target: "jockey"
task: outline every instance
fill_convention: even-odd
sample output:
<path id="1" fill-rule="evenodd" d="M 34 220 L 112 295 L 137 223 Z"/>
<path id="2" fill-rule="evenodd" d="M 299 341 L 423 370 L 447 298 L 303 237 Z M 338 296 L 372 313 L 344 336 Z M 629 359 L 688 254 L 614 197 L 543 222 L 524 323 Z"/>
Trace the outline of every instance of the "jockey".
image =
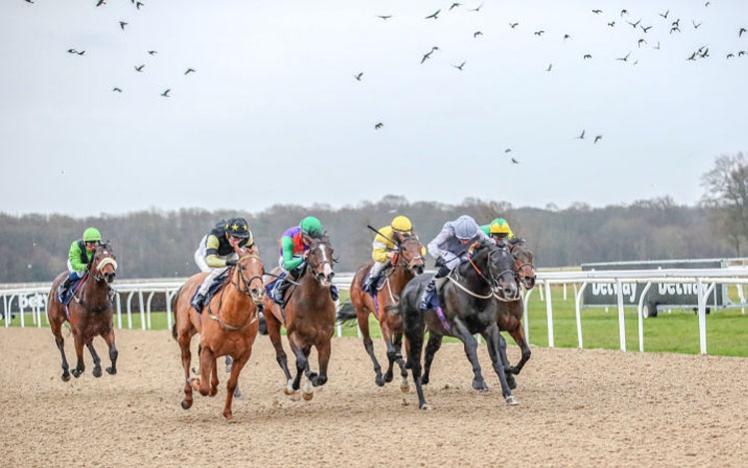
<path id="1" fill-rule="evenodd" d="M 507 221 L 503 218 L 496 218 L 489 224 L 481 226 L 481 230 L 487 235 L 497 242 L 501 242 L 512 239 L 514 236 L 512 231 Z"/>
<path id="2" fill-rule="evenodd" d="M 236 265 L 240 255 L 244 254 L 246 249 L 252 249 L 254 245 L 253 236 L 245 219 L 240 217 L 236 217 L 228 220 L 219 222 L 212 230 L 201 239 L 199 246 L 194 255 L 195 262 L 202 272 L 209 272 L 196 292 L 192 300 L 192 305 L 197 312 L 201 312 L 205 298 L 213 284 L 230 266 Z"/>
<path id="3" fill-rule="evenodd" d="M 467 215 L 463 215 L 456 220 L 445 223 L 440 233 L 428 245 L 429 254 L 436 259 L 436 265 L 439 269 L 429 283 L 424 291 L 418 306 L 423 311 L 428 309 L 432 301 L 446 280 L 449 273 L 463 262 L 467 260 L 468 250 L 474 242 L 488 240 L 488 236 L 482 231 L 473 218 Z"/>
<path id="4" fill-rule="evenodd" d="M 394 218 L 389 225 L 380 228 L 372 243 L 372 258 L 374 263 L 362 288 L 371 295 L 376 295 L 378 284 L 384 272 L 392 266 L 391 261 L 398 250 L 398 246 L 404 239 L 413 235 L 413 228 L 412 223 L 409 218 L 401 215 Z"/>
<path id="5" fill-rule="evenodd" d="M 68 276 L 65 281 L 61 284 L 58 293 L 58 298 L 62 304 L 67 304 L 72 296 L 71 292 L 75 290 L 75 285 L 83 278 L 87 271 L 89 263 L 93 260 L 93 254 L 97 246 L 101 241 L 102 238 L 99 230 L 93 227 L 89 227 L 84 231 L 81 239 L 73 241 L 69 249 L 67 265 L 68 271 Z"/>
<path id="6" fill-rule="evenodd" d="M 310 215 L 303 219 L 298 226 L 291 227 L 284 231 L 280 241 L 280 252 L 279 265 L 282 271 L 278 278 L 273 284 L 270 296 L 278 305 L 283 305 L 285 292 L 291 282 L 285 280 L 290 274 L 290 279 L 295 280 L 299 278 L 305 268 L 305 261 L 313 239 L 322 237 L 324 230 L 319 219 Z M 333 300 L 337 302 L 338 294 L 336 286 L 330 285 L 330 292 Z"/>

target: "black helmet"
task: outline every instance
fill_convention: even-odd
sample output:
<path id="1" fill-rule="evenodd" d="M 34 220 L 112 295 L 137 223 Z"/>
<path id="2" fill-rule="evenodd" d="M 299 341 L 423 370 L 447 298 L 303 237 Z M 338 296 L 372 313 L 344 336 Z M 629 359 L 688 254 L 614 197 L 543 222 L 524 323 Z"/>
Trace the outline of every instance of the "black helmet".
<path id="1" fill-rule="evenodd" d="M 252 235 L 249 229 L 246 219 L 239 217 L 229 219 L 226 223 L 225 231 L 230 235 L 234 237 L 246 239 L 248 238 L 251 239 Z"/>

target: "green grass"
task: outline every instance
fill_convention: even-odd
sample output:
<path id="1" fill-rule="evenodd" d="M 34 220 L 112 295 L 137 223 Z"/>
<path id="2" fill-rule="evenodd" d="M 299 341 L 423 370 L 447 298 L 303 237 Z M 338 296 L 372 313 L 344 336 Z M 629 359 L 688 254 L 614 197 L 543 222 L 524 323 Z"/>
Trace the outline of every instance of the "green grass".
<path id="1" fill-rule="evenodd" d="M 661 310 L 658 317 L 644 320 L 644 351 L 669 352 L 695 354 L 699 353 L 698 324 L 697 315 L 690 310 L 676 309 L 669 312 Z M 709 355 L 748 356 L 748 314 L 742 315 L 740 309 L 717 310 L 707 316 L 707 347 Z M 582 329 L 585 349 L 596 348 L 619 349 L 618 313 L 616 307 L 610 307 L 608 312 L 600 308 L 582 309 Z M 552 295 L 555 347 L 577 347 L 577 336 L 572 288 L 568 288 L 568 299 L 564 302 L 560 287 L 553 289 Z M 532 345 L 544 347 L 548 345 L 546 313 L 546 306 L 537 292 L 531 295 L 529 311 L 529 338 Z M 628 306 L 625 311 L 626 338 L 627 350 L 636 352 L 639 348 L 636 309 Z M 166 313 L 154 312 L 151 317 L 153 330 L 163 330 L 167 328 Z M 370 315 L 370 327 L 373 337 L 381 337 L 376 319 Z M 132 315 L 132 329 L 141 329 L 140 313 L 135 311 Z M 356 336 L 356 326 L 343 326 L 343 336 Z M 33 327 L 32 316 L 28 312 L 25 317 L 27 327 Z M 123 312 L 122 321 L 123 328 L 128 328 L 127 315 Z M 11 326 L 20 326 L 20 318 L 17 314 Z M 42 312 L 42 326 L 47 327 L 46 318 Z M 346 292 L 342 292 L 342 300 L 348 299 Z M 509 344 L 514 342 L 508 337 Z"/>

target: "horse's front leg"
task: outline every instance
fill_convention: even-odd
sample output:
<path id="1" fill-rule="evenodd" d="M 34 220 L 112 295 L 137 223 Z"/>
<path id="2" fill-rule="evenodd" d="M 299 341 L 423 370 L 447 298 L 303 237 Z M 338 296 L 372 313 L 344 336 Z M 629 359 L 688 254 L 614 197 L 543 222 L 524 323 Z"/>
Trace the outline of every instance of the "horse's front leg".
<path id="1" fill-rule="evenodd" d="M 386 312 L 382 311 L 383 317 L 380 326 L 382 332 L 382 336 L 385 342 L 388 362 L 388 366 L 384 376 L 384 381 L 389 384 L 393 379 L 393 367 L 397 357 L 397 351 L 393 342 L 393 334 L 387 321 Z"/>
<path id="2" fill-rule="evenodd" d="M 117 368 L 118 350 L 116 346 L 115 339 L 114 329 L 110 329 L 106 334 L 102 335 L 102 337 L 105 341 L 108 347 L 108 351 L 111 363 L 111 366 L 106 368 L 106 372 L 111 375 L 115 375 L 117 372 Z"/>
<path id="3" fill-rule="evenodd" d="M 488 387 L 482 375 L 481 369 L 477 354 L 477 342 L 467 328 L 467 327 L 459 317 L 455 317 L 453 321 L 454 325 L 453 330 L 455 336 L 463 342 L 465 353 L 471 364 L 474 375 L 474 377 L 472 385 L 475 390 L 482 391 L 487 391 Z"/>
<path id="4" fill-rule="evenodd" d="M 100 358 L 97 353 L 93 345 L 93 337 L 86 342 L 86 346 L 91 354 L 94 366 L 92 373 L 95 378 L 101 377 L 102 373 L 100 362 Z"/>
<path id="5" fill-rule="evenodd" d="M 199 357 L 200 361 L 200 379 L 191 379 L 191 383 L 193 390 L 197 391 L 202 395 L 207 397 L 210 393 L 210 377 L 215 367 L 216 361 L 215 355 L 210 347 L 206 345 L 202 345 L 200 351 Z"/>
<path id="6" fill-rule="evenodd" d="M 322 386 L 328 381 L 327 373 L 328 365 L 331 354 L 331 340 L 328 339 L 318 346 L 316 346 L 318 357 L 319 371 L 319 375 L 312 375 L 311 381 L 313 386 Z"/>
<path id="7" fill-rule="evenodd" d="M 505 368 L 502 362 L 500 346 L 503 341 L 504 348 L 506 345 L 505 340 L 501 336 L 497 324 L 494 323 L 480 334 L 487 340 L 489 354 L 495 371 L 499 379 L 502 390 L 502 394 L 506 400 L 507 404 L 514 405 L 518 404 L 517 399 L 511 394 L 511 390 L 508 384 L 506 376 Z"/>
<path id="8" fill-rule="evenodd" d="M 227 383 L 227 392 L 223 414 L 226 419 L 232 419 L 232 404 L 235 392 L 238 390 L 238 380 L 240 372 L 248 361 L 251 354 L 251 347 L 243 355 L 233 360 L 230 376 Z"/>
<path id="9" fill-rule="evenodd" d="M 57 347 L 61 355 L 61 365 L 63 372 L 61 377 L 63 381 L 70 381 L 70 376 L 69 367 L 64 349 L 64 339 L 61 332 L 61 324 L 55 320 L 50 322 Z"/>
<path id="10" fill-rule="evenodd" d="M 403 393 L 409 392 L 408 374 L 406 369 L 405 362 L 402 355 L 402 346 L 403 334 L 402 329 L 394 334 L 394 346 L 396 350 L 396 361 L 400 369 L 401 377 L 401 383 L 400 388 Z"/>
<path id="11" fill-rule="evenodd" d="M 508 369 L 511 374 L 519 374 L 520 372 L 531 356 L 531 351 L 527 342 L 524 335 L 524 330 L 520 324 L 516 329 L 510 332 L 510 334 L 521 349 L 521 358 L 517 365 Z"/>
<path id="12" fill-rule="evenodd" d="M 72 370 L 72 373 L 75 378 L 79 378 L 81 374 L 85 371 L 85 367 L 83 353 L 84 341 L 81 332 L 76 333 L 74 332 L 74 342 L 77 359 L 76 368 Z"/>
<path id="13" fill-rule="evenodd" d="M 430 380 L 430 372 L 432 363 L 436 353 L 440 349 L 443 339 L 443 335 L 441 335 L 430 333 L 426 348 L 424 360 L 424 373 L 422 379 L 424 385 L 428 384 Z"/>
<path id="14" fill-rule="evenodd" d="M 271 310 L 267 309 L 269 311 L 265 317 L 268 336 L 276 352 L 276 360 L 284 375 L 286 383 L 285 393 L 289 395 L 293 393 L 292 384 L 292 377 L 289 370 L 287 360 L 287 356 L 283 348 L 280 332 L 281 325 Z"/>
<path id="15" fill-rule="evenodd" d="M 296 374 L 291 384 L 290 390 L 292 394 L 300 389 L 301 379 L 305 371 L 308 367 L 308 361 L 304 352 L 300 346 L 295 341 L 293 333 L 288 337 L 289 341 L 289 344 L 296 358 Z"/>

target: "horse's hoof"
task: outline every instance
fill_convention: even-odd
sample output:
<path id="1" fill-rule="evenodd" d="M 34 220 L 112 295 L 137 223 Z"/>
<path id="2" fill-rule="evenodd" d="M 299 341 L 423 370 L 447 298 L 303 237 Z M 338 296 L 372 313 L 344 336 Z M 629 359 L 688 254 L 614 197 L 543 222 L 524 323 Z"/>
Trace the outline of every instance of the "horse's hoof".
<path id="1" fill-rule="evenodd" d="M 217 387 L 215 388 L 211 388 L 209 392 L 209 396 L 211 397 L 215 397 L 213 396 L 217 395 L 218 391 Z"/>
<path id="2" fill-rule="evenodd" d="M 519 400 L 513 395 L 508 395 L 510 396 L 506 397 L 506 401 L 507 405 L 514 406 L 519 405 Z"/>
<path id="3" fill-rule="evenodd" d="M 192 401 L 184 400 L 182 400 L 181 405 L 181 407 L 185 410 L 186 410 L 190 409 L 192 405 Z"/>
<path id="4" fill-rule="evenodd" d="M 511 378 L 508 375 L 507 378 L 507 383 L 509 388 L 513 390 L 516 389 L 517 385 L 516 380 L 512 375 Z"/>
<path id="5" fill-rule="evenodd" d="M 308 393 L 304 392 L 302 392 L 302 396 L 305 401 L 309 401 L 313 399 L 314 395 L 314 393 L 312 392 Z"/>
<path id="6" fill-rule="evenodd" d="M 302 390 L 302 395 L 304 399 L 304 400 L 308 401 L 312 399 L 314 395 L 313 391 L 313 387 L 308 380 L 304 385 L 303 389 Z"/>
<path id="7" fill-rule="evenodd" d="M 419 409 L 425 411 L 429 411 L 432 409 L 431 406 L 425 403 L 421 405 L 420 404 Z"/>
<path id="8" fill-rule="evenodd" d="M 72 374 L 76 379 L 80 377 L 80 375 L 84 372 L 82 371 L 77 369 L 73 369 L 75 370 L 71 371 Z"/>
<path id="9" fill-rule="evenodd" d="M 409 393 L 410 389 L 409 384 L 407 383 L 403 383 L 402 385 L 401 383 L 400 389 L 402 393 Z"/>
<path id="10" fill-rule="evenodd" d="M 232 412 L 229 410 L 225 411 L 224 411 L 223 415 L 226 420 L 231 420 L 233 417 Z"/>
<path id="11" fill-rule="evenodd" d="M 116 375 L 117 371 L 116 368 L 111 367 L 107 367 L 106 370 L 107 373 L 111 375 Z"/>
<path id="12" fill-rule="evenodd" d="M 100 367 L 95 367 L 92 372 L 92 375 L 96 378 L 97 378 L 101 377 L 102 373 L 102 371 Z"/>
<path id="13" fill-rule="evenodd" d="M 430 378 L 427 376 L 422 376 L 421 380 L 421 384 L 424 385 L 428 385 L 429 383 Z"/>
<path id="14" fill-rule="evenodd" d="M 474 381 L 473 384 L 473 389 L 480 392 L 487 392 L 489 389 L 488 385 L 483 381 Z"/>
<path id="15" fill-rule="evenodd" d="M 393 374 L 391 373 L 387 373 L 389 374 L 385 374 L 384 379 L 386 383 L 388 383 L 392 382 L 393 378 Z"/>
<path id="16" fill-rule="evenodd" d="M 291 387 L 288 387 L 284 388 L 284 394 L 290 396 L 295 394 L 295 392 L 293 388 Z"/>
<path id="17" fill-rule="evenodd" d="M 239 391 L 238 386 L 234 392 L 234 399 L 242 400 L 244 399 L 243 394 Z"/>
<path id="18" fill-rule="evenodd" d="M 66 382 L 70 380 L 70 376 L 69 372 L 65 372 L 67 373 L 63 373 L 61 377 L 62 381 Z"/>
<path id="19" fill-rule="evenodd" d="M 381 374 L 378 374 L 375 378 L 375 382 L 377 386 L 382 387 L 384 386 L 385 382 Z"/>

